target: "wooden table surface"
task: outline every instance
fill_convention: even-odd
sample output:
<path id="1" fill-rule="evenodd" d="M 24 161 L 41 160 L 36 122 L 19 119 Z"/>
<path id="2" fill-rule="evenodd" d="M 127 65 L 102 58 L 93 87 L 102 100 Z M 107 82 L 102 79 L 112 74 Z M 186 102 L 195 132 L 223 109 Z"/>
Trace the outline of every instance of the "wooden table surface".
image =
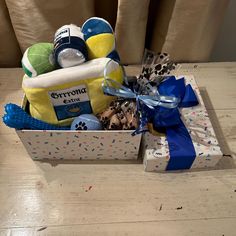
<path id="1" fill-rule="evenodd" d="M 142 164 L 138 163 L 100 163 L 93 164 L 89 163 L 77 164 L 70 163 L 55 165 L 37 162 L 31 160 L 13 129 L 9 129 L 0 122 L 0 235 L 136 235 L 163 235 L 167 236 L 198 235 L 206 235 L 223 236 L 236 235 L 236 171 L 235 167 L 236 147 L 236 62 L 224 63 L 183 64 L 177 74 L 191 74 L 195 76 L 224 154 L 223 158 L 214 170 L 194 171 L 188 171 L 176 173 L 144 173 Z M 22 95 L 21 85 L 22 69 L 0 69 L 0 113 L 2 117 L 4 104 L 11 102 L 20 104 Z M 140 70 L 136 67 L 129 66 L 126 70 L 132 75 Z"/>

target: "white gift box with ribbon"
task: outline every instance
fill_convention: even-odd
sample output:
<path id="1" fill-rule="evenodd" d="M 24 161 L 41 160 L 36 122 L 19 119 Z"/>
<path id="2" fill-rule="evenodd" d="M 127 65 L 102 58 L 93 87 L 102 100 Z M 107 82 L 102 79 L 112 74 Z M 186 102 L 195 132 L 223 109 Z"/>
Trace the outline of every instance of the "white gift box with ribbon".
<path id="1" fill-rule="evenodd" d="M 212 167 L 216 165 L 222 156 L 222 153 L 210 120 L 201 96 L 199 89 L 193 76 L 184 76 L 186 83 L 191 85 L 195 92 L 197 96 L 199 101 L 199 105 L 187 108 L 180 108 L 181 118 L 185 125 L 190 135 L 195 150 L 196 156 L 191 166 L 191 169 L 197 168 L 201 168 Z M 154 135 L 148 132 L 143 135 L 142 142 L 142 152 L 144 167 L 145 171 L 165 171 L 170 160 L 170 155 L 169 148 L 166 136 L 164 134 L 160 134 Z"/>

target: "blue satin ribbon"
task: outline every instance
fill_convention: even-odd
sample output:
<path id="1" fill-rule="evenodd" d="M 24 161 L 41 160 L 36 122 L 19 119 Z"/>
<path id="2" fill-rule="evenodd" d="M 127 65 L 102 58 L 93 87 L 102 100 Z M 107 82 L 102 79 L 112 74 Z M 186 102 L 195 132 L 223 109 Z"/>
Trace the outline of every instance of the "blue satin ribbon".
<path id="1" fill-rule="evenodd" d="M 154 113 L 153 124 L 155 128 L 165 128 L 168 145 L 169 146 L 170 158 L 166 170 L 172 170 L 189 169 L 194 161 L 196 156 L 195 150 L 190 136 L 188 131 L 183 122 L 178 108 L 170 109 L 162 107 L 157 107 Z M 198 100 L 190 84 L 186 86 L 184 78 L 176 80 L 175 76 L 171 76 L 162 83 L 160 84 L 158 89 L 160 94 L 168 96 L 177 96 L 180 100 L 178 107 L 190 107 L 198 105 Z"/>
<path id="2" fill-rule="evenodd" d="M 178 125 L 166 128 L 166 135 L 169 148 L 170 156 L 169 162 L 168 162 L 166 170 L 173 170 L 190 169 L 195 159 L 196 155 L 196 153 L 190 136 L 189 133 L 181 119 L 180 118 L 180 122 Z"/>
<path id="3" fill-rule="evenodd" d="M 151 95 L 145 95 L 137 94 L 139 93 L 127 87 L 122 85 L 108 76 L 109 64 L 114 60 L 109 60 L 105 66 L 104 71 L 104 80 L 102 84 L 103 92 L 108 95 L 126 98 L 135 99 L 136 99 L 137 103 L 137 107 L 138 105 L 139 107 L 140 103 L 144 103 L 148 108 L 153 109 L 157 106 L 160 106 L 168 108 L 173 108 L 177 107 L 180 101 L 179 98 L 173 96 L 160 96 L 158 92 L 154 95 L 150 96 Z M 125 84 L 128 85 L 127 77 L 123 66 L 118 62 L 117 63 L 121 66 L 123 74 Z"/>
<path id="4" fill-rule="evenodd" d="M 132 99 L 136 99 L 136 101 L 141 102 L 151 109 L 155 109 L 156 106 L 161 106 L 167 108 L 173 108 L 177 107 L 180 101 L 177 97 L 171 96 L 164 96 L 156 95 L 152 96 L 148 95 L 140 95 L 133 91 L 129 88 L 122 85 L 116 81 L 112 79 L 108 78 L 105 78 L 102 84 L 102 86 L 104 94 L 109 95 L 115 96 Z"/>
<path id="5" fill-rule="evenodd" d="M 185 83 L 185 79 L 183 78 L 177 80 L 174 76 L 170 76 L 161 83 L 158 88 L 159 93 L 165 96 L 174 96 L 178 98 L 179 98 L 179 100 L 178 107 L 172 108 L 174 109 L 170 109 L 163 107 L 156 107 L 155 111 L 150 115 L 149 113 L 149 116 L 154 117 L 152 121 L 155 128 L 164 128 L 171 127 L 175 125 L 179 125 L 181 122 L 181 116 L 178 108 L 185 107 L 190 107 L 198 105 L 198 100 L 193 89 L 189 83 L 186 87 Z"/>
<path id="6" fill-rule="evenodd" d="M 181 115 L 178 108 L 185 107 L 190 107 L 198 105 L 198 100 L 190 84 L 186 86 L 184 78 L 178 79 L 178 80 L 173 76 L 168 77 L 159 84 L 157 93 L 153 95 L 141 95 L 130 89 L 107 77 L 104 69 L 104 75 L 103 90 L 105 94 L 126 98 L 136 99 L 137 103 L 137 109 L 141 111 L 141 116 L 139 128 L 135 133 L 139 133 L 145 130 L 147 123 L 151 122 L 156 129 L 164 128 L 169 146 L 170 158 L 166 170 L 172 170 L 189 169 L 195 159 L 196 155 L 192 141 L 188 131 L 181 119 Z"/>

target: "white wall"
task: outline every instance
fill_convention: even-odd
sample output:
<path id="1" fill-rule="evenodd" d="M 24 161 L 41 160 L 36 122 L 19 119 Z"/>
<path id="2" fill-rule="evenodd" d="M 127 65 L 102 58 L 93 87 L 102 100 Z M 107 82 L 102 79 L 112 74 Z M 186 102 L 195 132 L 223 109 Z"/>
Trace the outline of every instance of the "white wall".
<path id="1" fill-rule="evenodd" d="M 226 12 L 224 20 L 222 23 L 221 29 L 217 38 L 211 54 L 210 61 L 236 61 L 236 0 L 230 0 L 228 8 Z"/>

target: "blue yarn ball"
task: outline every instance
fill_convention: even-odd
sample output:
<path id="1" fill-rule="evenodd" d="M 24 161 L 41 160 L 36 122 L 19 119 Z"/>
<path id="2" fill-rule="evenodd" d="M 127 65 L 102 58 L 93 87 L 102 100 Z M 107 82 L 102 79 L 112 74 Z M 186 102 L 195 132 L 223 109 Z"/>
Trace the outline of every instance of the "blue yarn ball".
<path id="1" fill-rule="evenodd" d="M 89 114 L 83 114 L 75 118 L 71 125 L 71 130 L 101 130 L 102 128 L 102 126 L 99 120 L 95 115 Z"/>

